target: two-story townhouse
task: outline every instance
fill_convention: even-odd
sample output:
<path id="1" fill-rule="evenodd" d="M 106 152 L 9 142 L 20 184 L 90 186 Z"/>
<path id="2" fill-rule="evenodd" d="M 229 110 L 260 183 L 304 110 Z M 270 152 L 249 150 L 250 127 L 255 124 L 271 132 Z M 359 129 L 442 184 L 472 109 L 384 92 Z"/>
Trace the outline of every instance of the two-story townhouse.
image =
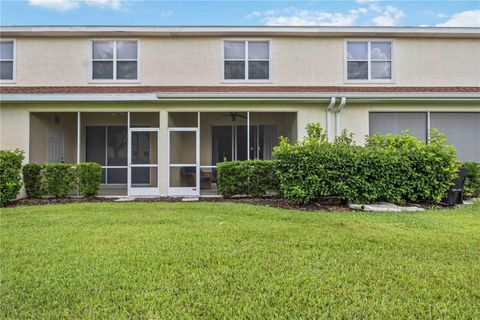
<path id="1" fill-rule="evenodd" d="M 0 145 L 2 149 L 23 148 L 28 162 L 99 162 L 103 167 L 101 195 L 194 195 L 215 193 L 215 166 L 222 160 L 269 159 L 279 136 L 286 136 L 293 142 L 304 137 L 306 123 L 320 122 L 332 140 L 344 129 L 354 132 L 357 143 L 363 143 L 365 135 L 376 133 L 396 133 L 406 130 L 427 142 L 430 128 L 439 128 L 456 147 L 460 161 L 480 161 L 480 28 L 343 27 L 127 27 L 60 26 L 52 27 L 6 26 L 0 28 L 0 76 L 1 80 Z"/>

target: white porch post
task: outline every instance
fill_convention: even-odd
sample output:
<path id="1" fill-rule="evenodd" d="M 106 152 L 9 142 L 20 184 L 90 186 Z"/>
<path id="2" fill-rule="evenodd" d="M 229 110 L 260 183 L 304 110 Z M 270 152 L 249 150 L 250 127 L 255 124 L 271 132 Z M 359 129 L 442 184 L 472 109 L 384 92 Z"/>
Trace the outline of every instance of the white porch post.
<path id="1" fill-rule="evenodd" d="M 76 163 L 79 164 L 80 162 L 80 154 L 81 146 L 80 148 L 81 138 L 81 117 L 80 112 L 77 112 L 77 139 L 76 158 Z M 77 190 L 77 196 L 80 196 L 80 192 L 78 187 Z"/>
<path id="2" fill-rule="evenodd" d="M 430 133 L 431 126 L 430 111 L 427 111 L 427 139 L 426 144 L 429 144 L 430 143 L 431 135 L 431 131 Z"/>
<path id="3" fill-rule="evenodd" d="M 130 112 L 127 112 L 127 167 L 127 195 L 130 195 L 131 179 L 131 141 L 130 122 Z"/>
<path id="4" fill-rule="evenodd" d="M 79 112 L 77 112 L 77 161 L 76 161 L 78 165 L 80 163 L 80 159 L 81 141 L 81 113 Z"/>
<path id="5" fill-rule="evenodd" d="M 250 113 L 248 110 L 247 115 L 247 160 L 250 160 Z"/>
<path id="6" fill-rule="evenodd" d="M 199 196 L 200 194 L 200 145 L 200 112 L 197 112 L 197 122 L 196 141 L 196 147 L 195 145 L 196 153 L 196 160 L 195 158 L 196 164 L 196 180 L 197 192 Z"/>

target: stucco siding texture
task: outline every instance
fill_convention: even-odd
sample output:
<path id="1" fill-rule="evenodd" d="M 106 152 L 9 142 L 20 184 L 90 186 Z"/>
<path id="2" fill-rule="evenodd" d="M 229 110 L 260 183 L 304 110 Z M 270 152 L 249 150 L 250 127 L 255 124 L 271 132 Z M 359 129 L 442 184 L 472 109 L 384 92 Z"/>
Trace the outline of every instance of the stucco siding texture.
<path id="1" fill-rule="evenodd" d="M 222 68 L 222 40 L 241 39 L 260 39 L 253 37 L 187 37 L 175 38 L 153 37 L 127 38 L 139 40 L 139 80 L 134 82 L 143 86 L 230 86 L 223 83 Z M 387 86 L 480 86 L 480 39 L 390 38 L 381 38 L 393 41 L 393 81 Z M 91 56 L 91 41 L 96 37 L 16 37 L 16 83 L 4 86 L 86 86 L 93 83 L 90 78 Z M 346 38 L 340 37 L 336 38 L 310 37 L 261 37 L 271 41 L 271 83 L 267 84 L 273 86 L 368 86 L 372 83 L 352 84 L 344 82 L 344 46 Z"/>

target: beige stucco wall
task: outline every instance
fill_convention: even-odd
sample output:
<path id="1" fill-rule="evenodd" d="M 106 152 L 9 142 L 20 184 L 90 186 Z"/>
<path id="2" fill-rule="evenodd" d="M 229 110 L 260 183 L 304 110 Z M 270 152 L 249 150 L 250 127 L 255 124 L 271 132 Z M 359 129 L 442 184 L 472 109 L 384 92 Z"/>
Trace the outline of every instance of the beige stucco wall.
<path id="1" fill-rule="evenodd" d="M 480 86 L 480 39 L 462 39 L 394 38 L 394 82 L 386 85 L 393 86 Z M 196 85 L 215 86 L 232 84 L 222 84 L 221 63 L 222 37 L 185 37 L 177 38 L 155 37 L 144 37 L 140 39 L 140 49 L 139 82 L 130 85 L 157 85 L 161 86 L 182 85 Z M 32 38 L 22 37 L 16 39 L 16 58 L 17 80 L 15 84 L 4 84 L 12 86 L 81 86 L 90 85 L 90 38 Z M 286 86 L 328 86 L 353 85 L 344 83 L 344 38 L 328 38 L 275 37 L 269 38 L 272 42 L 271 83 L 265 85 Z"/>

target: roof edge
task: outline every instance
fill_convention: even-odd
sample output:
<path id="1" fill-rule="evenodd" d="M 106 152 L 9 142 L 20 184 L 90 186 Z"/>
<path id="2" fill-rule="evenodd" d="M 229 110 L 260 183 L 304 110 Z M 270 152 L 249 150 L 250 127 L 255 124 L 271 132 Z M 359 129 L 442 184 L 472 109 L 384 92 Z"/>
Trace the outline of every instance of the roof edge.
<path id="1" fill-rule="evenodd" d="M 355 27 L 347 26 L 102 26 L 70 25 L 46 26 L 26 25 L 24 26 L 0 26 L 0 35 L 5 36 L 86 36 L 92 35 L 97 36 L 101 35 L 110 36 L 220 36 L 250 35 L 255 36 L 269 35 L 288 36 L 385 36 L 412 37 L 463 37 L 480 38 L 480 28 L 474 27 L 401 27 L 397 26 L 391 27 L 359 26 Z"/>

